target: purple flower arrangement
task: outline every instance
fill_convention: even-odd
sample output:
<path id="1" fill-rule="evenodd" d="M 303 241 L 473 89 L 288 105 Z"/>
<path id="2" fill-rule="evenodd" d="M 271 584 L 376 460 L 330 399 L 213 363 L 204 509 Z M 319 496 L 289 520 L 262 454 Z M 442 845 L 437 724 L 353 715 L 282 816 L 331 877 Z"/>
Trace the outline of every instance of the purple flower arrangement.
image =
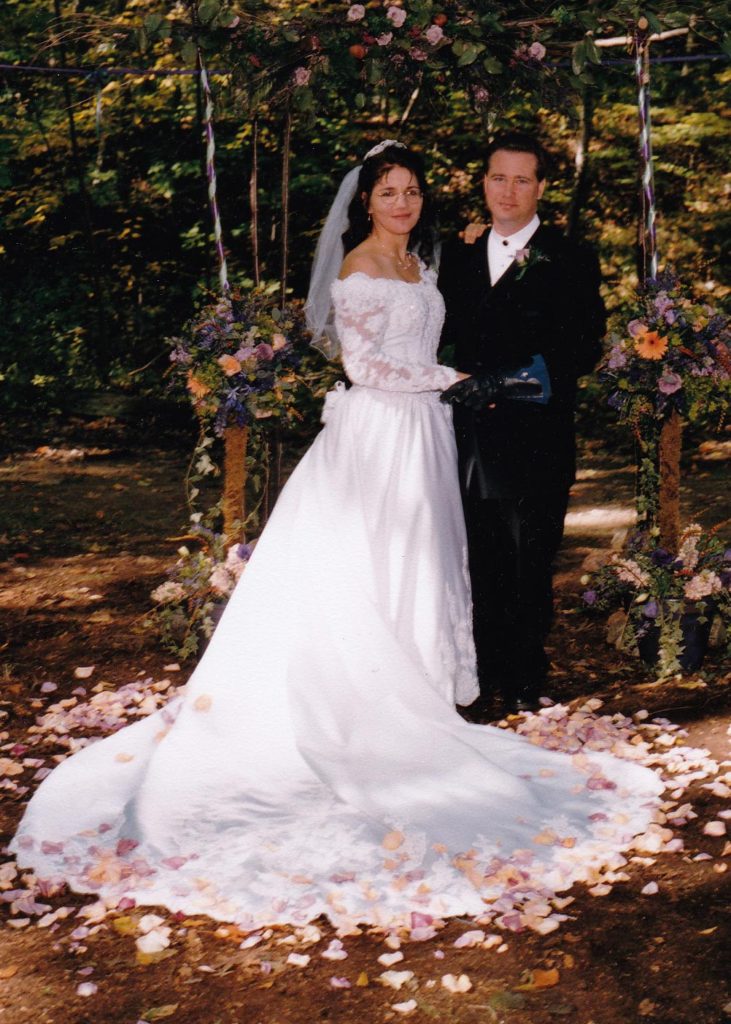
<path id="1" fill-rule="evenodd" d="M 227 546 L 223 536 L 197 524 L 192 531 L 202 546 L 194 551 L 185 546 L 178 549 L 178 560 L 168 572 L 168 578 L 150 593 L 154 606 L 145 623 L 156 631 L 164 647 L 183 661 L 198 652 L 202 643 L 210 637 L 229 597 L 245 569 L 253 550 L 254 544 L 235 544 Z"/>
<path id="2" fill-rule="evenodd" d="M 666 270 L 649 282 L 638 298 L 638 304 L 621 330 L 611 335 L 611 348 L 601 368 L 600 377 L 610 390 L 608 402 L 624 419 L 634 422 L 643 415 L 662 421 L 674 408 L 686 419 L 693 421 L 725 408 L 731 395 L 731 329 L 729 317 L 705 303 L 696 301 L 684 294 L 675 275 Z"/>
<path id="3" fill-rule="evenodd" d="M 622 552 L 615 552 L 607 563 L 595 573 L 582 577 L 582 583 L 586 588 L 582 596 L 584 608 L 604 612 L 620 608 L 626 612 L 627 620 L 622 642 L 623 647 L 630 649 L 653 630 L 659 633 L 659 662 L 665 675 L 678 671 L 678 658 L 682 651 L 682 637 L 679 630 L 681 616 L 689 614 L 710 618 L 718 614 L 724 623 L 731 623 L 731 548 L 725 547 L 714 531 L 704 531 L 698 523 L 692 523 L 682 532 L 676 554 L 660 546 L 648 532 L 639 531 L 632 536 Z"/>
<path id="4" fill-rule="evenodd" d="M 309 341 L 300 305 L 290 304 L 279 308 L 273 299 L 271 289 L 253 289 L 245 292 L 236 291 L 209 304 L 185 326 L 181 335 L 171 340 L 172 350 L 170 358 L 178 378 L 183 381 L 198 416 L 213 427 L 215 435 L 221 436 L 229 424 L 244 426 L 263 419 L 286 416 L 294 408 L 296 373 Z"/>

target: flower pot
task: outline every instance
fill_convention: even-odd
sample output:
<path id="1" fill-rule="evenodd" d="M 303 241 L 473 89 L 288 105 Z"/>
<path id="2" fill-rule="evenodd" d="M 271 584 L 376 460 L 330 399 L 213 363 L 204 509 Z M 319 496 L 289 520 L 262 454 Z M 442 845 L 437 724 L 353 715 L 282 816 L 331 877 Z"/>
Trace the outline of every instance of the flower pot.
<path id="1" fill-rule="evenodd" d="M 695 672 L 702 664 L 707 650 L 715 609 L 709 606 L 703 614 L 693 611 L 683 612 L 680 617 L 680 624 L 683 640 L 683 651 L 678 654 L 678 663 L 684 672 Z M 650 627 L 646 633 L 636 641 L 640 659 L 651 667 L 659 661 L 660 627 L 656 625 Z"/>

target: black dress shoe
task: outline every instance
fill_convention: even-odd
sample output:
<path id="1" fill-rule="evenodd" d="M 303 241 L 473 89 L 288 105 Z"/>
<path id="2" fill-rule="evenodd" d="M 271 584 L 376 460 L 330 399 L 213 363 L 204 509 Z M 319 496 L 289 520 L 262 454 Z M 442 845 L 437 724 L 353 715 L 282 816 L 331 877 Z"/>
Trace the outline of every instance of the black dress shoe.
<path id="1" fill-rule="evenodd" d="M 540 706 L 538 690 L 527 687 L 510 695 L 505 695 L 505 703 L 508 711 L 514 713 L 532 712 L 538 710 Z"/>
<path id="2" fill-rule="evenodd" d="M 537 699 L 525 697 L 520 697 L 515 699 L 512 705 L 513 710 L 517 713 L 537 711 L 541 706 Z"/>

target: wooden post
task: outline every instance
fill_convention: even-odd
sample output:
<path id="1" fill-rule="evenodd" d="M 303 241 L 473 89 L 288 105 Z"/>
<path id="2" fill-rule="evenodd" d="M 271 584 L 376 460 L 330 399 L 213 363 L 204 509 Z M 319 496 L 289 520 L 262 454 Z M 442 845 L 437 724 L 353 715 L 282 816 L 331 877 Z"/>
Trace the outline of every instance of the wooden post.
<path id="1" fill-rule="evenodd" d="M 675 554 L 680 533 L 680 460 L 682 444 L 682 419 L 674 408 L 670 415 L 663 423 L 660 434 L 659 449 L 659 502 L 658 525 L 660 532 L 660 545 Z"/>
<path id="2" fill-rule="evenodd" d="M 245 494 L 246 472 L 246 459 L 248 436 L 248 427 L 233 425 L 226 427 L 224 438 L 224 459 L 223 530 L 229 544 L 244 542 Z"/>

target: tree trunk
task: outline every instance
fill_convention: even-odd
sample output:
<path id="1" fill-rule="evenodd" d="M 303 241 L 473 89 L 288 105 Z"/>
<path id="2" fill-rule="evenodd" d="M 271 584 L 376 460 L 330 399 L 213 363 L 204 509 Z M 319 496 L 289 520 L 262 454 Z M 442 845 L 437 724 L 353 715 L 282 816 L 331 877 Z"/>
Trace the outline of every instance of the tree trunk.
<path id="1" fill-rule="evenodd" d="M 248 427 L 233 425 L 226 428 L 224 440 L 225 446 L 224 460 L 223 531 L 229 544 L 244 542 L 245 493 L 246 473 L 246 457 L 248 437 Z"/>
<path id="2" fill-rule="evenodd" d="M 589 169 L 588 154 L 593 131 L 594 98 L 588 87 L 583 92 L 581 119 L 581 134 L 578 140 L 575 161 L 575 176 L 573 193 L 568 217 L 567 234 L 569 238 L 574 239 L 578 237 L 582 210 L 585 204 L 588 193 L 588 173 Z"/>
<path id="3" fill-rule="evenodd" d="M 292 119 L 291 109 L 288 104 L 285 116 L 282 161 L 282 226 L 281 249 L 281 305 L 284 306 L 286 299 L 289 251 L 289 223 L 290 201 L 290 174 Z"/>
<path id="4" fill-rule="evenodd" d="M 660 477 L 658 525 L 660 532 L 660 545 L 674 553 L 677 551 L 680 528 L 680 461 L 682 442 L 682 421 L 678 411 L 674 410 L 663 424 L 660 435 L 659 452 L 659 473 Z"/>
<path id="5" fill-rule="evenodd" d="M 258 287 L 260 283 L 259 227 L 258 180 L 258 116 L 254 116 L 252 127 L 252 160 L 249 184 L 249 193 L 251 217 L 250 231 L 254 278 L 255 285 Z"/>
<path id="6" fill-rule="evenodd" d="M 102 280 L 100 271 L 101 261 L 98 254 L 94 232 L 91 201 L 86 186 L 83 164 L 78 140 L 72 95 L 68 75 L 62 75 L 62 81 L 73 166 L 78 185 L 87 244 L 91 261 L 90 272 L 94 297 L 94 303 L 96 318 L 96 332 L 94 357 L 101 374 L 105 373 L 109 362 L 109 335 L 111 334 L 105 308 Z M 66 51 L 62 39 L 64 30 L 63 17 L 60 0 L 54 0 L 54 10 L 56 17 L 58 32 L 53 41 L 62 67 L 67 65 Z"/>

